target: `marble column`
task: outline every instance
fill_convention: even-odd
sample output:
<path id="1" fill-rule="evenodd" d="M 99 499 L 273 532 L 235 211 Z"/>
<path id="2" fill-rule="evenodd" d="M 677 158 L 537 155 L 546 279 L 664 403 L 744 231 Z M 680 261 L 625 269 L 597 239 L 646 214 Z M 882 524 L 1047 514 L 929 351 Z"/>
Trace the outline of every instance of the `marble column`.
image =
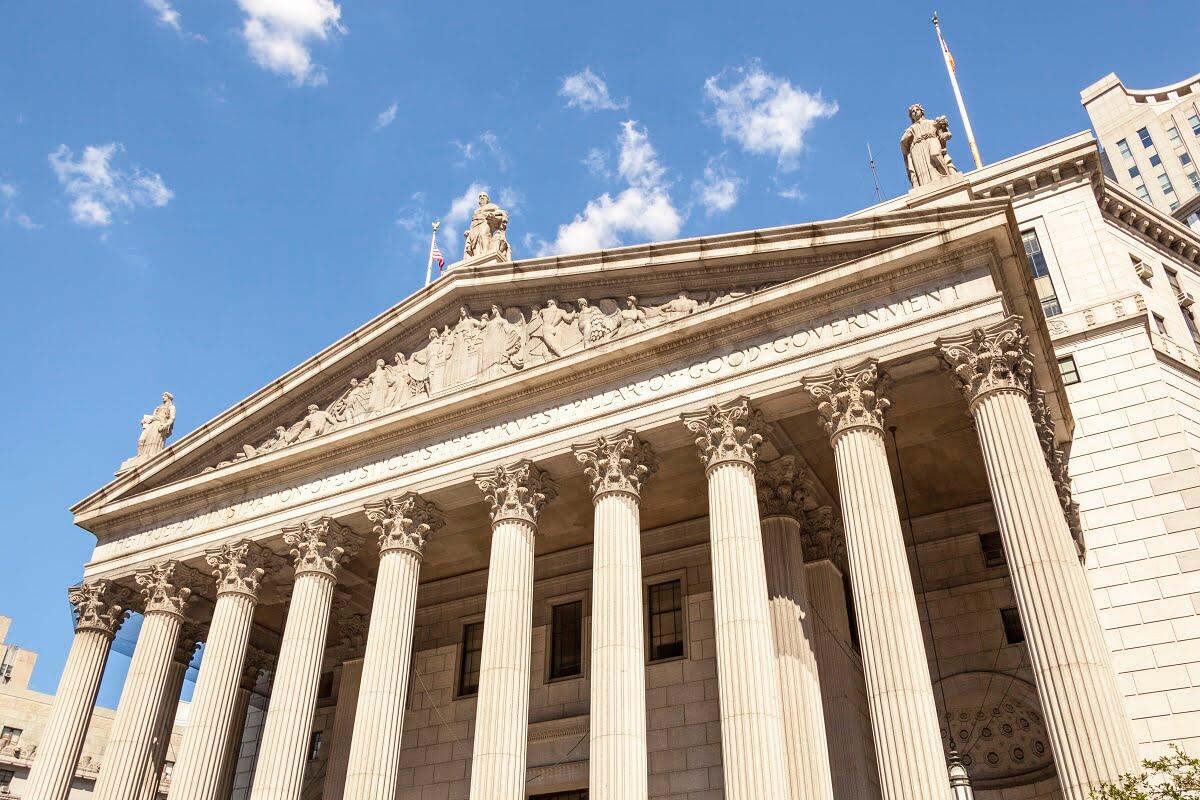
<path id="1" fill-rule="evenodd" d="M 68 595 L 75 616 L 75 636 L 55 696 L 55 700 L 24 790 L 24 796 L 30 800 L 66 800 L 88 729 L 113 638 L 128 614 L 126 607 L 131 599 L 128 590 L 107 580 L 97 579 L 69 588 Z"/>
<path id="2" fill-rule="evenodd" d="M 640 510 L 641 489 L 646 479 L 657 470 L 658 462 L 652 448 L 629 431 L 572 448 L 590 480 L 594 503 L 592 618 L 591 639 L 589 796 L 595 800 L 645 800 L 648 796 L 647 734 Z"/>
<path id="3" fill-rule="evenodd" d="M 234 727 L 239 688 L 260 585 L 268 567 L 275 563 L 276 557 L 263 547 L 249 540 L 241 540 L 208 550 L 205 557 L 216 579 L 216 602 L 200 669 L 193 695 L 170 792 L 170 800 L 218 800 L 221 787 L 221 774 L 227 758 Z"/>
<path id="4" fill-rule="evenodd" d="M 353 532 L 327 516 L 284 529 L 283 537 L 294 560 L 295 578 L 277 662 L 274 685 L 267 712 L 250 800 L 300 800 L 329 621 L 332 597 L 339 570 L 354 542 Z"/>
<path id="5" fill-rule="evenodd" d="M 418 495 L 410 492 L 365 507 L 379 541 L 380 559 L 351 740 L 345 795 L 356 800 L 391 800 L 396 796 L 400 769 L 401 743 L 409 680 L 420 569 L 427 540 L 445 523 L 439 508 Z"/>
<path id="6" fill-rule="evenodd" d="M 534 562 L 534 543 L 539 512 L 557 495 L 557 488 L 547 475 L 530 461 L 524 460 L 474 476 L 491 507 L 492 532 L 471 774 L 470 800 L 524 800 L 525 795 L 527 740 L 528 734 Z"/>
<path id="7" fill-rule="evenodd" d="M 806 506 L 815 511 L 812 480 L 796 469 L 792 455 L 760 465 L 757 478 L 767 587 L 775 649 L 775 662 L 779 679 L 784 742 L 786 748 L 790 795 L 793 800 L 833 800 L 831 776 L 820 683 L 815 652 L 815 634 L 807 587 L 801 532 Z"/>
<path id="8" fill-rule="evenodd" d="M 263 672 L 270 672 L 274 663 L 274 657 L 250 645 L 245 656 L 231 722 L 231 734 L 229 738 L 221 772 L 220 788 L 215 796 L 220 800 L 228 800 L 231 795 L 252 694 Z"/>
<path id="9" fill-rule="evenodd" d="M 145 777 L 136 800 L 155 800 L 160 786 L 183 685 L 189 665 L 200 642 L 201 630 L 193 624 L 184 623 L 168 674 L 168 680 L 158 712 L 152 749 L 153 755 L 152 759 L 153 767 Z"/>
<path id="10" fill-rule="evenodd" d="M 707 474 L 719 698 L 725 795 L 729 800 L 756 800 L 789 796 L 778 671 L 766 667 L 776 662 L 768 598 L 762 536 L 755 481 L 756 463 L 764 425 L 761 415 L 744 397 L 683 415 L 683 421 L 696 438 Z"/>
<path id="11" fill-rule="evenodd" d="M 832 375 L 805 380 L 803 385 L 816 401 L 834 450 L 854 598 L 883 798 L 887 800 L 950 800 L 945 758 L 919 615 L 884 441 L 883 422 L 891 401 L 884 397 L 876 361 L 870 361 L 852 370 L 835 369 Z"/>
<path id="12" fill-rule="evenodd" d="M 335 714 L 322 797 L 341 799 L 346 792 L 347 778 L 356 721 L 364 661 L 360 655 L 343 661 L 340 670 Z M 399 739 L 394 746 L 399 747 Z M 345 795 L 352 798 L 357 795 Z"/>
<path id="13" fill-rule="evenodd" d="M 1010 574 L 1064 798 L 1084 800 L 1095 786 L 1139 767 L 1133 735 L 1088 584 L 1029 408 L 1033 368 L 1026 337 L 1021 333 L 1020 318 L 1014 317 L 961 338 L 938 340 L 939 350 L 964 392 L 979 438 Z"/>
<path id="14" fill-rule="evenodd" d="M 170 692 L 172 666 L 193 587 L 202 584 L 203 575 L 178 561 L 170 560 L 134 574 L 144 600 L 143 620 L 102 761 L 102 766 L 93 791 L 96 800 L 134 800 L 149 780 L 157 780 L 155 743 L 164 699 Z"/>

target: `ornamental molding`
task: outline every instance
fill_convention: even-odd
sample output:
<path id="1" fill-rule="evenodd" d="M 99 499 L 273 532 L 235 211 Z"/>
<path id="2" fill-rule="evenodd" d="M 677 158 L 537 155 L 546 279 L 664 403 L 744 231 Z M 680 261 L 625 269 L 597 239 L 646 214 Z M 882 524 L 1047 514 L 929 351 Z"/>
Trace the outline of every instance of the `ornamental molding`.
<path id="1" fill-rule="evenodd" d="M 1038 437 L 1064 516 L 1080 557 L 1085 555 L 1085 543 L 1079 513 L 1079 504 L 1073 500 L 1067 457 L 1062 449 L 1057 446 L 1055 426 L 1044 391 L 1035 389 L 1029 396 L 1030 411 Z"/>
<path id="2" fill-rule="evenodd" d="M 341 565 L 352 555 L 357 543 L 354 531 L 329 517 L 322 517 L 283 529 L 283 541 L 289 546 L 297 577 L 303 574 L 318 574 L 333 578 Z"/>
<path id="3" fill-rule="evenodd" d="M 444 515 L 439 507 L 416 493 L 407 492 L 377 503 L 368 504 L 364 509 L 367 517 L 373 524 L 372 531 L 377 536 L 381 553 L 393 551 L 402 551 L 410 553 L 419 559 L 423 557 L 423 550 L 431 535 L 445 525 Z"/>
<path id="4" fill-rule="evenodd" d="M 1145 203 L 1110 179 L 1102 178 L 1095 188 L 1096 196 L 1102 212 L 1106 217 L 1121 223 L 1140 237 L 1168 250 L 1175 256 L 1194 265 L 1200 265 L 1200 237 L 1186 225 L 1174 218 Z"/>
<path id="5" fill-rule="evenodd" d="M 143 614 L 158 612 L 173 614 L 182 617 L 196 588 L 206 583 L 202 573 L 176 560 L 172 559 L 134 573 L 134 578 L 140 589 L 143 601 Z"/>
<path id="6" fill-rule="evenodd" d="M 506 520 L 514 520 L 528 523 L 536 528 L 537 516 L 546 505 L 557 496 L 557 485 L 548 475 L 531 461 L 522 460 L 510 465 L 497 467 L 487 472 L 479 473 L 474 476 L 476 483 L 491 506 L 492 526 Z"/>
<path id="7" fill-rule="evenodd" d="M 807 514 L 801 534 L 805 564 L 828 559 L 846 573 L 847 569 L 847 558 L 845 540 L 840 517 L 829 504 L 817 508 Z"/>
<path id="8" fill-rule="evenodd" d="M 796 467 L 794 455 L 785 455 L 772 461 L 760 463 L 756 476 L 757 492 L 761 518 L 782 516 L 791 518 L 803 524 L 808 514 L 818 508 L 815 479 L 808 470 Z"/>
<path id="9" fill-rule="evenodd" d="M 128 608 L 133 599 L 132 593 L 125 587 L 105 579 L 98 579 L 74 585 L 68 589 L 68 598 L 73 608 L 76 632 L 87 630 L 97 631 L 109 637 L 114 636 L 130 613 Z"/>
<path id="10" fill-rule="evenodd" d="M 710 405 L 702 411 L 686 412 L 681 415 L 684 424 L 688 430 L 697 435 L 695 440 L 702 462 L 710 469 L 724 463 L 737 462 L 754 467 L 758 459 L 760 446 L 763 441 L 766 424 L 761 412 L 751 405 L 747 397 L 742 396 L 724 403 Z"/>
<path id="11" fill-rule="evenodd" d="M 659 462 L 652 446 L 642 441 L 634 431 L 626 430 L 613 436 L 602 436 L 590 443 L 572 446 L 573 452 L 589 479 L 594 501 L 609 493 L 624 493 L 639 498 L 643 484 L 658 470 Z"/>
<path id="12" fill-rule="evenodd" d="M 206 550 L 205 561 L 210 566 L 217 585 L 217 595 L 228 593 L 238 593 L 247 595 L 257 600 L 262 581 L 269 571 L 273 572 L 282 565 L 282 560 L 268 549 L 250 540 L 241 540 Z"/>
<path id="13" fill-rule="evenodd" d="M 331 639 L 339 650 L 338 659 L 344 662 L 364 655 L 368 637 L 370 621 L 368 614 L 358 613 L 352 610 L 349 605 L 349 598 L 344 598 L 343 602 L 334 603 L 331 619 L 334 635 Z"/>
<path id="14" fill-rule="evenodd" d="M 891 382 L 887 375 L 880 370 L 877 359 L 870 359 L 851 369 L 835 367 L 829 375 L 803 379 L 802 386 L 817 403 L 817 410 L 823 421 L 824 428 L 833 440 L 846 431 L 858 428 L 866 428 L 882 432 L 886 413 L 892 403 L 885 395 L 890 388 Z"/>
<path id="15" fill-rule="evenodd" d="M 1032 391 L 1033 362 L 1030 354 L 1029 339 L 1022 331 L 1020 316 L 1012 316 L 987 328 L 975 328 L 966 336 L 936 339 L 937 352 L 958 381 L 959 386 L 970 407 L 989 394 L 998 391 L 1015 391 L 1027 395 Z"/>

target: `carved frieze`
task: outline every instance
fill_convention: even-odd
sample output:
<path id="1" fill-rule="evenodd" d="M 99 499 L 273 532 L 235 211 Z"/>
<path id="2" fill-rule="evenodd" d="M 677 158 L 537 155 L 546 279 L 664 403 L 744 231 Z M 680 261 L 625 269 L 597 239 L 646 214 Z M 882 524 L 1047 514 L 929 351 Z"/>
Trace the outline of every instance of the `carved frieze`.
<path id="1" fill-rule="evenodd" d="M 342 563 L 352 555 L 356 539 L 353 531 L 328 517 L 323 517 L 283 529 L 283 539 L 290 549 L 294 562 L 296 575 L 315 573 L 333 577 Z"/>
<path id="2" fill-rule="evenodd" d="M 542 508 L 557 495 L 557 486 L 544 471 L 528 460 L 523 460 L 511 465 L 497 467 L 487 472 L 476 474 L 475 481 L 490 504 L 493 525 L 505 520 L 518 520 L 534 525 Z"/>
<path id="3" fill-rule="evenodd" d="M 803 523 L 807 514 L 817 508 L 815 481 L 807 471 L 796 467 L 794 456 L 785 455 L 777 459 L 760 464 L 756 477 L 759 506 L 762 518 L 774 516 L 786 516 Z"/>
<path id="4" fill-rule="evenodd" d="M 937 345 L 941 357 L 956 377 L 960 387 L 969 404 L 993 391 L 1012 390 L 1028 393 L 1032 387 L 1033 364 L 1030 355 L 1028 337 L 1024 335 L 1020 326 L 1020 318 L 1014 316 L 986 328 L 976 328 L 966 337 L 939 339 Z"/>
<path id="5" fill-rule="evenodd" d="M 607 437 L 603 436 L 593 442 L 573 447 L 575 455 L 589 478 L 594 499 L 598 499 L 606 493 L 621 492 L 639 497 L 642 485 L 658 468 L 658 459 L 652 447 L 640 439 L 634 431 L 626 430 L 614 436 Z"/>
<path id="6" fill-rule="evenodd" d="M 726 403 L 710 405 L 706 410 L 682 414 L 682 418 L 687 429 L 697 435 L 695 442 L 700 452 L 701 460 L 710 468 L 726 462 L 741 462 L 753 465 L 757 461 L 765 427 L 765 422 L 761 413 L 751 405 L 747 397 L 740 397 Z"/>
<path id="7" fill-rule="evenodd" d="M 405 550 L 420 558 L 430 536 L 445 524 L 443 515 L 437 505 L 426 500 L 416 493 L 408 492 L 398 496 L 389 498 L 381 502 L 369 504 L 365 508 L 366 515 L 373 524 L 372 530 L 378 538 L 380 551 Z"/>
<path id="8" fill-rule="evenodd" d="M 817 402 L 817 410 L 823 419 L 825 429 L 832 438 L 847 430 L 864 427 L 882 430 L 885 416 L 892 403 L 884 394 L 889 383 L 886 375 L 881 373 L 877 361 L 871 359 L 852 369 L 835 368 L 829 376 L 803 379 L 803 387 Z"/>
<path id="9" fill-rule="evenodd" d="M 233 458 L 208 469 L 213 469 L 287 447 L 477 383 L 521 371 L 552 360 L 678 320 L 751 293 L 757 289 L 748 288 L 719 292 L 682 292 L 644 304 L 637 296 L 561 302 L 553 298 L 527 309 L 494 305 L 477 316 L 466 305 L 460 307 L 457 321 L 440 329 L 430 328 L 425 346 L 409 354 L 397 352 L 390 362 L 378 358 L 369 373 L 352 379 L 345 391 L 325 407 L 310 403 L 303 417 L 288 426 L 277 426 L 271 436 L 257 444 L 245 444 Z"/>
<path id="10" fill-rule="evenodd" d="M 201 586 L 204 581 L 202 574 L 196 570 L 176 560 L 169 560 L 135 573 L 134 578 L 140 589 L 143 599 L 143 613 L 161 612 L 170 613 L 182 616 L 192 596 L 195 587 Z"/>
<path id="11" fill-rule="evenodd" d="M 73 586 L 68 591 L 68 598 L 73 608 L 76 631 L 93 630 L 113 637 L 129 614 L 128 606 L 132 598 L 128 590 L 124 587 L 104 579 L 98 579 Z"/>

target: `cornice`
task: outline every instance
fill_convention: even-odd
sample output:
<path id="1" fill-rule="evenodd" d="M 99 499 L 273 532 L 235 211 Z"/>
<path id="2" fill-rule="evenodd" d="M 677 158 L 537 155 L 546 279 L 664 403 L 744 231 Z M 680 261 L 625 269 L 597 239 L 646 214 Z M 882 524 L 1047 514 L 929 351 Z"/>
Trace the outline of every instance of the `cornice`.
<path id="1" fill-rule="evenodd" d="M 1120 224 L 1135 235 L 1169 251 L 1200 269 L 1200 235 L 1173 217 L 1147 204 L 1108 178 L 1103 178 L 1095 186 L 1096 199 L 1105 217 Z"/>

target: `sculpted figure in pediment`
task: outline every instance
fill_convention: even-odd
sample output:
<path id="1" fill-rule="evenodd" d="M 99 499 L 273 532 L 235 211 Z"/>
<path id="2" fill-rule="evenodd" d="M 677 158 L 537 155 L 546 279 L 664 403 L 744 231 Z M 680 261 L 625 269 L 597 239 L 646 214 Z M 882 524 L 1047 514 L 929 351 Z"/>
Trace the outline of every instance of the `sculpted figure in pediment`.
<path id="1" fill-rule="evenodd" d="M 467 231 L 465 230 L 464 259 L 493 253 L 502 261 L 511 261 L 511 254 L 506 235 L 508 220 L 508 213 L 492 202 L 486 193 L 480 193 L 477 206 Z"/>
<path id="2" fill-rule="evenodd" d="M 517 310 L 512 312 L 517 320 L 509 321 L 497 305 L 492 305 L 489 313 L 484 315 L 481 348 L 482 379 L 498 377 L 522 369 L 525 365 L 522 353 L 525 347 L 527 326 L 524 318 Z"/>
<path id="3" fill-rule="evenodd" d="M 545 307 L 533 307 L 531 314 L 530 335 L 531 339 L 535 337 L 544 345 L 544 351 L 553 357 L 559 357 L 568 351 L 568 345 L 564 336 L 568 328 L 573 328 L 577 313 L 561 308 L 555 299 L 547 299 Z"/>
<path id="4" fill-rule="evenodd" d="M 686 291 L 680 291 L 677 297 L 659 306 L 659 310 L 664 318 L 664 321 L 669 321 L 683 317 L 695 312 L 700 306 L 699 302 L 691 298 Z"/>
<path id="5" fill-rule="evenodd" d="M 459 308 L 459 319 L 448 342 L 449 346 L 443 351 L 446 367 L 445 387 L 449 388 L 471 380 L 481 372 L 481 353 L 484 322 L 471 317 L 468 307 L 464 305 Z"/>
<path id="6" fill-rule="evenodd" d="M 625 306 L 619 310 L 617 315 L 615 335 L 620 336 L 630 335 L 648 327 L 649 321 L 647 310 L 639 306 L 637 297 L 632 295 L 625 298 Z"/>
<path id="7" fill-rule="evenodd" d="M 291 440 L 287 443 L 305 441 L 332 431 L 338 427 L 338 423 L 330 413 L 322 410 L 316 404 L 310 404 L 307 408 L 307 413 L 305 417 L 300 423 L 287 433 L 287 437 Z"/>
<path id="8" fill-rule="evenodd" d="M 959 172 L 952 162 L 947 149 L 947 144 L 952 135 L 949 130 L 948 120 L 944 115 L 930 121 L 927 117 L 922 105 L 918 103 L 909 107 L 908 112 L 911 123 L 902 136 L 901 147 L 909 179 L 913 188 L 934 184 L 947 180 Z"/>
<path id="9" fill-rule="evenodd" d="M 369 415 L 377 415 L 383 412 L 388 406 L 388 400 L 394 379 L 384 359 L 378 359 L 374 370 L 368 378 L 369 388 L 367 395 L 367 407 Z"/>

